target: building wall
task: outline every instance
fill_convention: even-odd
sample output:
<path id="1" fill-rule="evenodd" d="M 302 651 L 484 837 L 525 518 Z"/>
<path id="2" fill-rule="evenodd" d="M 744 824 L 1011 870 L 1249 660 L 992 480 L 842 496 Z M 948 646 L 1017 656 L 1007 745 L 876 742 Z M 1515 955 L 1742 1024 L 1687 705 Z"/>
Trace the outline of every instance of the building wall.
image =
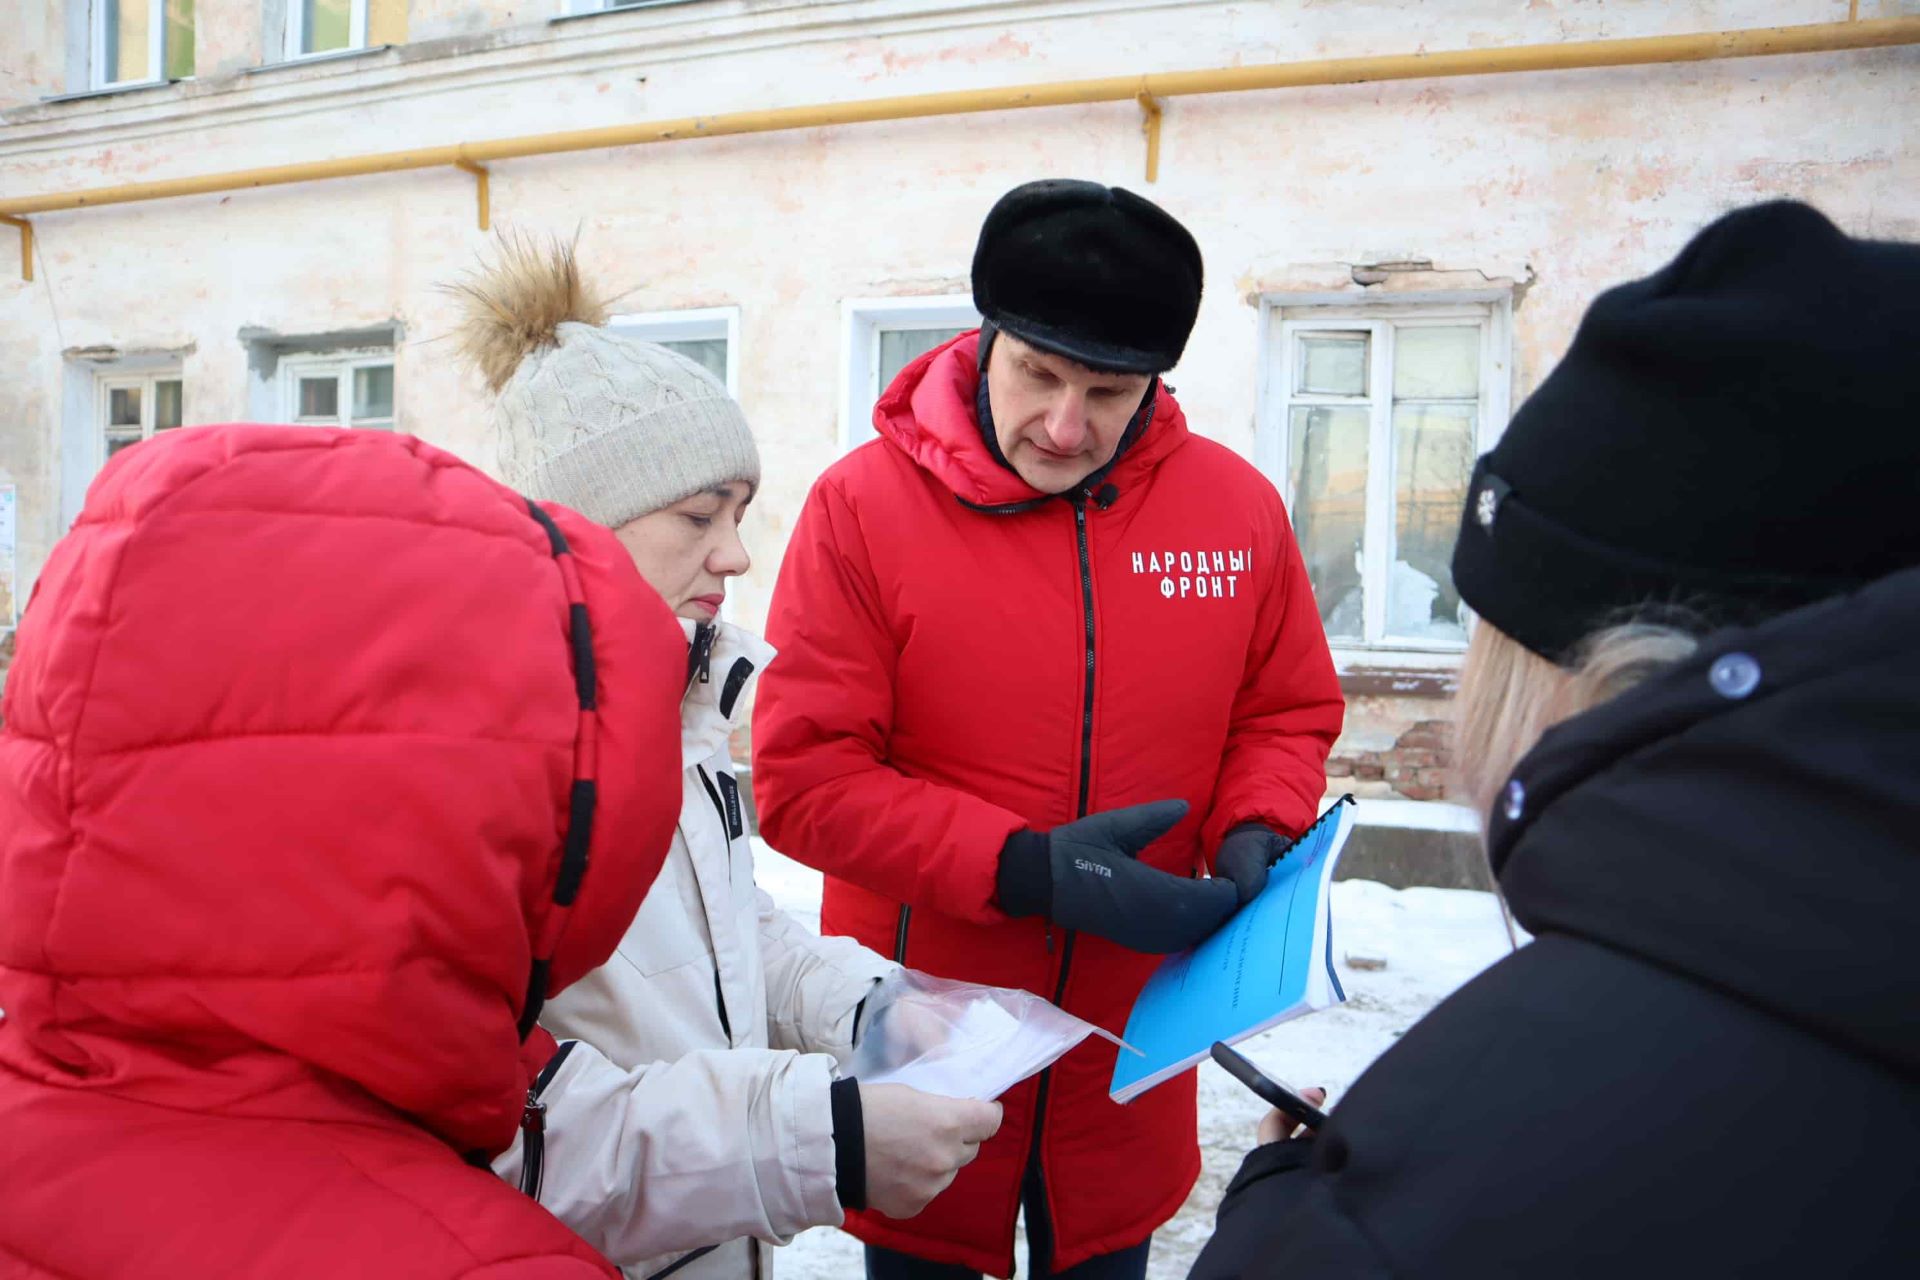
<path id="1" fill-rule="evenodd" d="M 724 305 L 740 308 L 740 397 L 761 438 L 768 481 L 746 529 L 756 566 L 736 594 L 739 620 L 758 626 L 801 498 L 840 450 L 841 306 L 846 298 L 961 293 L 980 217 L 1002 191 L 1032 177 L 1078 175 L 1141 189 L 1191 226 L 1207 255 L 1208 289 L 1187 358 L 1171 376 L 1196 430 L 1258 457 L 1262 295 L 1307 291 L 1365 299 L 1471 286 L 1511 298 L 1512 348 L 1500 371 L 1516 404 L 1562 351 L 1587 300 L 1603 286 L 1654 268 L 1717 212 L 1769 196 L 1809 198 L 1855 233 L 1920 239 L 1920 171 L 1911 130 L 1920 113 L 1920 55 L 1911 49 L 1219 95 L 1167 103 L 1159 183 L 1145 185 L 1139 110 L 1120 103 L 703 140 L 501 162 L 491 176 L 495 225 L 578 234 L 585 268 L 633 312 Z M 357 58 L 261 71 L 262 0 L 198 0 L 199 75 L 170 87 L 54 104 L 39 97 L 66 88 L 68 27 L 61 0 L 21 0 L 0 45 L 0 193 L 58 191 L 552 130 L 834 100 L 1211 66 L 1844 20 L 1847 0 L 1686 0 L 1657 4 L 1490 0 L 1176 4 L 1143 0 L 713 0 L 554 22 L 567 0 L 411 0 L 406 45 Z M 87 394 L 89 361 L 128 351 L 178 354 L 189 423 L 249 417 L 249 338 L 394 328 L 400 426 L 490 466 L 485 397 L 442 340 L 455 318 L 445 291 L 481 249 L 471 178 L 452 168 L 40 215 L 37 280 L 16 277 L 11 228 L 0 230 L 0 484 L 17 486 L 19 598 L 73 512 L 76 398 Z M 1349 665 L 1354 706 L 1333 770 L 1363 794 L 1429 800 L 1442 793 L 1449 663 L 1405 664 L 1393 655 Z M 1920 14 L 1920 0 L 1865 0 L 1861 17 Z M 1385 262 L 1429 264 L 1356 285 L 1354 268 Z"/>

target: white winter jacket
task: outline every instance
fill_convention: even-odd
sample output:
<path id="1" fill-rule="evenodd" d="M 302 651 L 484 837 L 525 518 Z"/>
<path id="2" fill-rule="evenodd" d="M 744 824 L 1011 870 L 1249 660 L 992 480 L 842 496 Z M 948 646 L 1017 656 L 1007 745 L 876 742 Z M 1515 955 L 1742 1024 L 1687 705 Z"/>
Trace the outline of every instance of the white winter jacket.
<path id="1" fill-rule="evenodd" d="M 785 1243 L 808 1226 L 840 1224 L 828 1085 L 852 1048 L 856 1007 L 894 964 L 847 938 L 820 938 L 787 916 L 753 882 L 751 848 L 727 742 L 752 682 L 774 653 L 759 637 L 720 623 L 709 659 L 691 680 L 683 709 L 683 800 L 679 828 L 665 865 L 610 962 L 548 1003 L 541 1021 L 559 1039 L 577 1041 L 540 1094 L 547 1111 L 540 1202 L 634 1278 L 670 1273 L 677 1280 L 770 1276 L 770 1252 L 754 1241 Z M 521 1178 L 519 1140 L 493 1166 L 503 1178 Z"/>

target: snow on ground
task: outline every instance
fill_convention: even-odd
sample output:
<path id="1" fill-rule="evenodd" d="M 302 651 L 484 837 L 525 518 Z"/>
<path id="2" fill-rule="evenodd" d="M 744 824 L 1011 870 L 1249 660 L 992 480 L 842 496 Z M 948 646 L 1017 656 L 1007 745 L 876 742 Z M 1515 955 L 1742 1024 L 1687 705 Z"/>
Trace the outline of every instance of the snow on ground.
<path id="1" fill-rule="evenodd" d="M 1334 937 L 1348 1003 L 1279 1027 L 1240 1045 L 1241 1050 L 1275 1077 L 1299 1087 L 1321 1085 L 1335 1104 L 1358 1075 L 1434 1004 L 1511 949 L 1497 900 L 1490 893 L 1430 888 L 1395 890 L 1369 880 L 1338 881 L 1333 887 Z M 1211 1231 L 1217 1202 L 1254 1138 L 1265 1104 L 1209 1061 L 1199 1067 L 1200 1136 L 1204 1167 L 1198 1184 L 1181 1212 L 1156 1234 L 1148 1280 L 1182 1280 Z M 806 1233 L 776 1255 L 781 1280 L 856 1280 L 864 1274 L 859 1243 L 838 1230 L 820 1229 Z M 818 929 L 821 875 L 755 842 L 756 879 L 792 916 Z M 1022 1240 L 1019 1274 L 1027 1274 Z"/>

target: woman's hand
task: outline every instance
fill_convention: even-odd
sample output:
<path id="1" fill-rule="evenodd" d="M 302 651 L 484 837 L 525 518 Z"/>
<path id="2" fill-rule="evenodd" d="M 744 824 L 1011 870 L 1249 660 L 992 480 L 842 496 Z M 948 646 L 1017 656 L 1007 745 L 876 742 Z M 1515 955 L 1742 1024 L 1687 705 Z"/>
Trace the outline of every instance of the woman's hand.
<path id="1" fill-rule="evenodd" d="M 1277 1109 L 1272 1109 L 1260 1121 L 1258 1129 L 1258 1140 L 1261 1145 L 1285 1140 L 1293 1135 L 1300 1127 L 1294 1118 Z M 1315 1087 L 1308 1087 L 1300 1090 L 1301 1097 L 1315 1107 L 1323 1107 L 1326 1099 L 1326 1090 Z"/>

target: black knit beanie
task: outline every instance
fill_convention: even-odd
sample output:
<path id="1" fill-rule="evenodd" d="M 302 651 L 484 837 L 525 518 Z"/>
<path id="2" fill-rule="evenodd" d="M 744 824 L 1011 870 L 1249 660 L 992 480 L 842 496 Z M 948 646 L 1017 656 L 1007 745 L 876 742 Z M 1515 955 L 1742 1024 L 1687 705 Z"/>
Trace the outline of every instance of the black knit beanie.
<path id="1" fill-rule="evenodd" d="M 1601 294 L 1588 311 L 1565 358 L 1517 412 L 1500 441 L 1475 467 L 1452 566 L 1455 587 L 1479 615 L 1539 655 L 1564 663 L 1587 634 L 1637 614 L 1680 614 L 1713 625 L 1747 624 L 1920 563 L 1920 246 L 1851 239 L 1806 205 L 1780 201 L 1734 212 L 1705 229 L 1660 273 Z"/>
<path id="2" fill-rule="evenodd" d="M 1176 365 L 1197 317 L 1203 277 L 1200 252 L 1190 233 L 1166 211 L 1132 192 L 1087 181 L 1045 179 L 1017 187 L 998 200 L 983 224 L 971 269 L 975 308 L 999 329 L 1033 345 L 1101 371 L 1158 374 Z"/>

